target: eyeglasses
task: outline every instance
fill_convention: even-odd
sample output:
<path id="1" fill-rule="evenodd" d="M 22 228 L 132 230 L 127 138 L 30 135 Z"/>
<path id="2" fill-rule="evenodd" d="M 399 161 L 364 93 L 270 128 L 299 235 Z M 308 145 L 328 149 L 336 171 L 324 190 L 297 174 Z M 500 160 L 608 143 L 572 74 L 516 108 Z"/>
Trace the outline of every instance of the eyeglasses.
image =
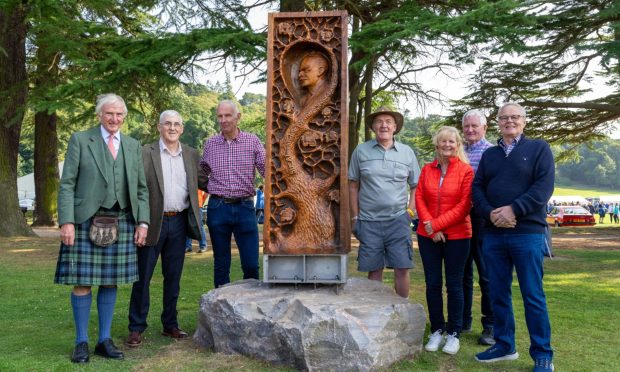
<path id="1" fill-rule="evenodd" d="M 509 119 L 513 121 L 517 121 L 519 118 L 524 117 L 526 117 L 523 115 L 511 115 L 507 116 L 499 116 L 498 119 L 501 122 L 507 122 Z"/>
<path id="2" fill-rule="evenodd" d="M 167 121 L 163 123 L 160 123 L 161 126 L 168 128 L 172 127 L 177 129 L 183 127 L 183 124 L 179 122 L 169 122 Z"/>

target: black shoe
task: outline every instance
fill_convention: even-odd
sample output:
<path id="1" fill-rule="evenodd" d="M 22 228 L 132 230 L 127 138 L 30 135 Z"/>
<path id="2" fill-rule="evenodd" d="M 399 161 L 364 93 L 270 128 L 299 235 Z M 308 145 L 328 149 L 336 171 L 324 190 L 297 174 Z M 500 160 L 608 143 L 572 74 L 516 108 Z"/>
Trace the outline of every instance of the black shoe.
<path id="1" fill-rule="evenodd" d="M 495 342 L 493 328 L 491 327 L 487 327 L 486 329 L 485 327 L 481 335 L 478 340 L 479 345 L 495 345 L 496 341 Z"/>
<path id="2" fill-rule="evenodd" d="M 109 337 L 102 342 L 97 344 L 95 348 L 95 354 L 104 357 L 114 359 L 120 359 L 124 358 L 124 354 L 115 346 Z"/>
<path id="3" fill-rule="evenodd" d="M 72 363 L 87 363 L 89 360 L 89 350 L 88 343 L 86 342 L 81 342 L 75 346 L 71 359 Z"/>

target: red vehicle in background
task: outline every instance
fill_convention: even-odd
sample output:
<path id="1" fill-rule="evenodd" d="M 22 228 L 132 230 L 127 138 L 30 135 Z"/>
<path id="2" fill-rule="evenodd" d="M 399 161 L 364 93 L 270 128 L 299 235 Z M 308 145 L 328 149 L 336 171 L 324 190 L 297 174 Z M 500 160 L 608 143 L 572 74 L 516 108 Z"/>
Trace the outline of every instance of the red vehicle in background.
<path id="1" fill-rule="evenodd" d="M 594 216 L 586 209 L 580 206 L 553 206 L 551 211 L 547 216 L 547 223 L 550 225 L 555 225 L 556 227 L 563 226 L 593 226 L 596 224 Z"/>

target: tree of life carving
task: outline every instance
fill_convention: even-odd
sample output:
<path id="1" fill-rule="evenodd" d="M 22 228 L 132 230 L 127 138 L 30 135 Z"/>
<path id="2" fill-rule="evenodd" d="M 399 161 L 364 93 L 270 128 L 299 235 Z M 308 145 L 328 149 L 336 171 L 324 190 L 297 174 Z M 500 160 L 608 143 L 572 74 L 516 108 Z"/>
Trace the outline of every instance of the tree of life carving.
<path id="1" fill-rule="evenodd" d="M 340 17 L 302 17 L 277 20 L 274 36 L 273 44 L 273 75 L 271 117 L 271 159 L 269 241 L 271 253 L 299 254 L 334 253 L 341 247 L 338 236 L 338 216 L 340 205 L 340 108 L 342 103 L 337 89 L 339 85 L 339 57 L 342 45 L 339 37 L 342 33 Z"/>

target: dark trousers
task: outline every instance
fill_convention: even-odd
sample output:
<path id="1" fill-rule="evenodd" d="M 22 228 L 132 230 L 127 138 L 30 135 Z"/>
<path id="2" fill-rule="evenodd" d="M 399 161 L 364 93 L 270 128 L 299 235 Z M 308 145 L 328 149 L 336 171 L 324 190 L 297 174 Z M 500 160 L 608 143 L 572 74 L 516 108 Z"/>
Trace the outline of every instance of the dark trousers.
<path id="1" fill-rule="evenodd" d="M 438 330 L 444 330 L 451 334 L 453 333 L 460 334 L 462 329 L 463 299 L 463 272 L 465 263 L 469 253 L 470 239 L 458 239 L 435 243 L 432 239 L 418 235 L 418 244 L 423 266 L 426 285 L 426 297 L 432 333 Z M 443 296 L 442 291 L 444 266 L 445 271 L 448 307 L 448 321 L 446 325 L 443 309 Z"/>
<path id="2" fill-rule="evenodd" d="M 494 320 L 489 290 L 489 284 L 486 266 L 482 257 L 482 247 L 483 239 L 480 225 L 473 225 L 479 221 L 476 221 L 472 217 L 473 233 L 470 245 L 470 253 L 465 264 L 464 270 L 463 287 L 464 297 L 463 320 L 463 329 L 471 329 L 472 319 L 473 292 L 474 286 L 474 276 L 473 263 L 475 262 L 478 274 L 478 282 L 480 287 L 481 297 L 481 321 L 483 328 L 488 328 L 493 327 Z"/>
<path id="3" fill-rule="evenodd" d="M 187 234 L 187 211 L 170 217 L 164 216 L 162 222 L 160 236 L 156 246 L 137 247 L 139 280 L 133 284 L 130 302 L 129 315 L 129 331 L 143 332 L 147 327 L 147 319 L 150 303 L 149 287 L 157 261 L 160 255 L 162 260 L 162 273 L 164 278 L 163 287 L 163 310 L 161 316 L 161 320 L 163 327 L 168 329 L 178 327 L 176 306 L 180 290 L 180 283 L 185 255 L 185 241 Z"/>

